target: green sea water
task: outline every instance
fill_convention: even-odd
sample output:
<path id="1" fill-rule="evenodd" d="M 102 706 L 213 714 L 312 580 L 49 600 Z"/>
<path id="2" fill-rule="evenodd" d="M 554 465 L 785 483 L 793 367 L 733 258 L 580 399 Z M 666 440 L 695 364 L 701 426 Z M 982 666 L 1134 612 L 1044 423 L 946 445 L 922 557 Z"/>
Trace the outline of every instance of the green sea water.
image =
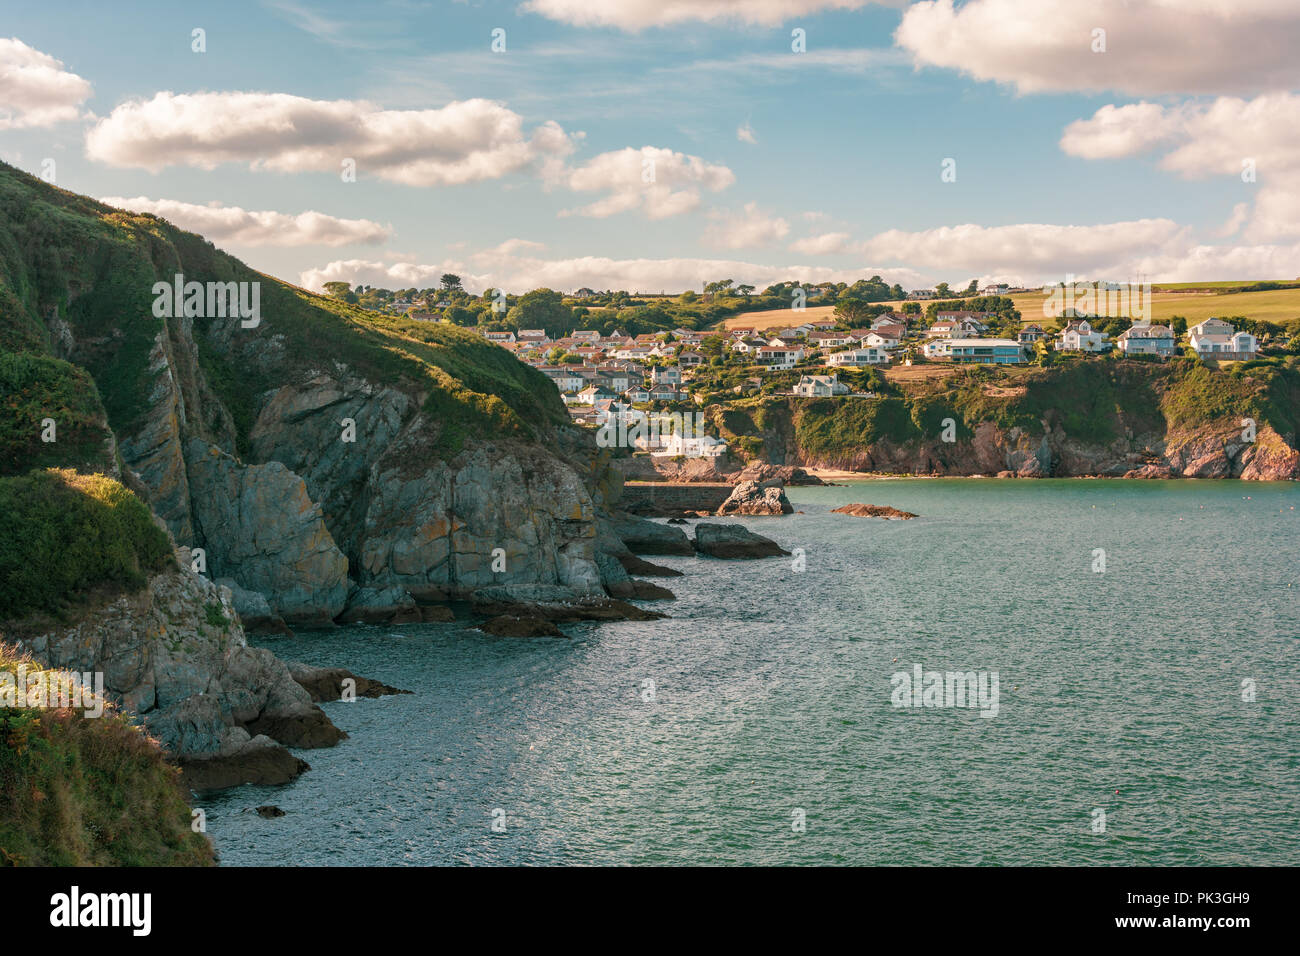
<path id="1" fill-rule="evenodd" d="M 571 639 L 504 639 L 452 625 L 354 627 L 258 641 L 286 658 L 342 667 L 414 691 L 413 695 L 323 705 L 351 738 L 332 749 L 300 752 L 313 769 L 285 788 L 241 788 L 201 800 L 222 861 L 226 864 L 878 864 L 1297 865 L 1300 849 L 1300 487 L 1292 483 L 1091 481 L 899 480 L 788 490 L 800 515 L 741 521 L 781 543 L 793 556 L 755 561 L 654 558 L 683 571 L 664 621 L 567 626 Z M 893 677 L 922 670 L 998 674 L 998 715 L 983 718 L 979 707 L 898 707 Z M 830 514 L 849 501 L 889 505 L 919 514 L 909 522 Z M 264 820 L 251 809 L 268 802 L 286 816 Z"/>

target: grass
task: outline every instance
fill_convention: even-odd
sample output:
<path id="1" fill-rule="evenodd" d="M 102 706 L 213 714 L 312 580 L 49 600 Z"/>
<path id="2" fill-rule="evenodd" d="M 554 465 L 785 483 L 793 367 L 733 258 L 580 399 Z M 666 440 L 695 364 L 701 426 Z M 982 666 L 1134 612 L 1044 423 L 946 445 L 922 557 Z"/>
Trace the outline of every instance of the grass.
<path id="1" fill-rule="evenodd" d="M 834 320 L 834 306 L 810 306 L 803 310 L 785 309 L 779 310 L 744 312 L 725 320 L 723 326 L 728 329 L 739 327 L 751 327 L 762 330 L 791 327 L 809 322 Z"/>
<path id="2" fill-rule="evenodd" d="M 211 865 L 215 862 L 210 843 L 191 828 L 191 814 L 178 769 L 168 763 L 158 743 L 107 704 L 101 717 L 85 717 L 85 703 L 79 709 L 33 706 L 16 696 L 0 705 L 0 866 L 180 866 Z M 67 679 L 57 672 L 48 672 L 10 646 L 0 644 L 0 671 L 12 694 L 19 666 L 26 665 L 29 683 L 35 673 L 54 681 Z"/>
<path id="3" fill-rule="evenodd" d="M 1222 292 L 1198 292 L 1186 290 L 1153 291 L 1151 298 L 1151 319 L 1155 322 L 1167 322 L 1175 316 L 1183 316 L 1191 326 L 1210 317 L 1244 316 L 1253 319 L 1284 324 L 1300 317 L 1300 288 L 1244 292 L 1229 291 L 1238 283 L 1226 283 Z M 1043 307 L 1047 297 L 1041 291 L 1011 295 L 1025 325 L 1032 322 L 1046 328 L 1059 326 L 1055 316 L 1044 317 Z M 1209 289 L 1219 284 L 1202 282 L 1185 284 L 1196 289 Z"/>
<path id="4" fill-rule="evenodd" d="M 35 614 L 60 614 L 78 603 L 89 591 L 134 591 L 144 586 L 148 574 L 166 567 L 173 559 L 168 536 L 154 522 L 147 506 L 119 483 L 102 475 L 80 475 L 70 470 L 52 469 L 0 480 L 0 582 L 0 620 L 15 620 Z"/>

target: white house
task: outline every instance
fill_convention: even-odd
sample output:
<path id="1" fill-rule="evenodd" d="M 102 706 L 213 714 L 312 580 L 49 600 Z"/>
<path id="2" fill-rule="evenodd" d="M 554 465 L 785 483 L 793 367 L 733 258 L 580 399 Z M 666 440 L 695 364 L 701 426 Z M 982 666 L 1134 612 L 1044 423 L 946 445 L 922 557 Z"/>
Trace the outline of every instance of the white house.
<path id="1" fill-rule="evenodd" d="M 1108 345 L 1109 334 L 1095 331 L 1087 320 L 1070 320 L 1062 331 L 1058 334 L 1055 347 L 1059 351 L 1079 351 L 1093 353 L 1103 351 Z"/>
<path id="2" fill-rule="evenodd" d="M 1230 360 L 1249 360 L 1256 357 L 1258 350 L 1257 339 L 1251 334 L 1244 331 L 1237 332 L 1230 324 L 1216 318 L 1210 318 L 1189 330 L 1189 344 L 1201 359 Z"/>
<path id="3" fill-rule="evenodd" d="M 898 346 L 900 340 L 893 332 L 887 333 L 880 331 L 872 331 L 860 341 L 862 345 L 881 349 L 893 348 Z"/>
<path id="4" fill-rule="evenodd" d="M 832 353 L 826 357 L 825 365 L 832 367 L 852 367 L 881 364 L 887 364 L 890 360 L 890 356 L 883 348 L 875 347 L 865 347 Z"/>
<path id="5" fill-rule="evenodd" d="M 716 437 L 706 435 L 698 437 L 685 438 L 675 432 L 662 438 L 661 445 L 662 451 L 656 454 L 667 457 L 672 456 L 715 458 L 727 454 L 727 444 Z"/>
<path id="6" fill-rule="evenodd" d="M 952 340 L 949 338 L 936 338 L 926 342 L 922 346 L 922 352 L 924 356 L 931 359 L 942 358 L 946 358 L 951 356 L 951 344 Z"/>
<path id="7" fill-rule="evenodd" d="M 485 337 L 488 341 L 498 343 L 511 342 L 515 342 L 516 338 L 514 333 L 509 331 L 489 331 L 485 333 Z"/>
<path id="8" fill-rule="evenodd" d="M 837 374 L 827 375 L 802 375 L 799 383 L 793 388 L 793 394 L 804 397 L 828 397 L 849 393 L 849 386 L 839 382 Z"/>

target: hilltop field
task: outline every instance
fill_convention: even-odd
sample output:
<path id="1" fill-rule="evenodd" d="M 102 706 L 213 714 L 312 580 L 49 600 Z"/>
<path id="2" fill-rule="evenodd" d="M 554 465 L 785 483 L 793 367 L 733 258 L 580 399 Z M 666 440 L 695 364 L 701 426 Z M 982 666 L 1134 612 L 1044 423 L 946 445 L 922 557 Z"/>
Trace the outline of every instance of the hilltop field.
<path id="1" fill-rule="evenodd" d="M 1207 318 L 1241 316 L 1267 321 L 1286 322 L 1300 317 L 1300 287 L 1249 291 L 1237 291 L 1260 283 L 1237 281 L 1207 281 L 1152 285 L 1152 321 L 1166 322 L 1175 316 L 1182 316 L 1192 325 Z M 743 312 L 725 320 L 722 327 L 750 326 L 761 330 L 794 325 L 804 322 L 833 318 L 834 306 L 811 306 L 799 313 L 792 309 L 774 311 Z M 1025 323 L 1058 324 L 1044 314 L 1045 293 L 1035 292 L 1010 294 Z M 904 300 L 881 303 L 897 310 Z"/>

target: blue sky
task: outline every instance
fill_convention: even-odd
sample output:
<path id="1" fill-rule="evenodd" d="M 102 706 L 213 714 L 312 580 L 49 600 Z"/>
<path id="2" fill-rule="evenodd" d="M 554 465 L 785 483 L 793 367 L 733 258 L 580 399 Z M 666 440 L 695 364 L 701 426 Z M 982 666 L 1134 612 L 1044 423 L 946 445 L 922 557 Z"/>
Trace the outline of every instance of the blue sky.
<path id="1" fill-rule="evenodd" d="M 0 40 L 0 156 L 35 173 L 52 157 L 58 185 L 93 196 L 123 199 L 203 233 L 259 269 L 314 286 L 331 277 L 392 286 L 429 285 L 445 268 L 516 292 L 538 284 L 674 290 L 723 276 L 765 284 L 780 277 L 843 279 L 878 272 L 909 287 L 981 278 L 1038 283 L 1074 275 L 1157 279 L 1288 278 L 1300 273 L 1299 145 L 1276 131 L 1297 118 L 1289 58 L 1300 16 L 1281 2 L 1122 0 L 976 0 L 880 5 L 858 0 L 489 0 L 465 2 L 287 2 L 26 4 L 8 9 Z M 342 182 L 337 161 L 358 152 L 356 182 Z M 646 157 L 663 196 L 643 196 Z M 1223 67 L 1235 44 L 1250 66 Z M 205 30 L 206 52 L 191 50 L 193 29 Z M 944 159 L 955 159 L 955 181 L 940 178 Z M 792 51 L 794 29 L 805 31 L 806 51 Z M 490 49 L 497 28 L 505 30 L 505 52 Z M 1095 50 L 1097 26 L 1106 30 L 1107 49 Z M 1153 24 L 1178 36 L 1154 42 Z"/>

